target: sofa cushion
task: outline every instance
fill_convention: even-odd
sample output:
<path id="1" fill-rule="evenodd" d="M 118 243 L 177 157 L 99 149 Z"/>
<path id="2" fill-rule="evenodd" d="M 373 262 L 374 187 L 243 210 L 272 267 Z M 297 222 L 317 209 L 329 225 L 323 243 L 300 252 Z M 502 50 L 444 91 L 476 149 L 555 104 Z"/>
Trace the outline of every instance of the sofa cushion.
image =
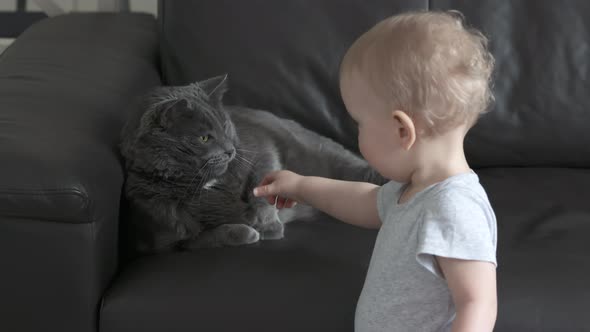
<path id="1" fill-rule="evenodd" d="M 590 132 L 587 127 L 590 122 L 590 79 L 590 58 L 587 53 L 590 40 L 590 1 L 561 1 L 543 0 L 532 3 L 526 1 L 466 0 L 435 0 L 430 2 L 433 10 L 459 9 L 466 17 L 467 23 L 481 29 L 490 39 L 490 48 L 496 59 L 496 66 L 494 90 L 496 101 L 492 109 L 471 132 L 466 142 L 466 148 L 471 164 L 481 166 L 547 166 L 590 167 Z"/>
<path id="2" fill-rule="evenodd" d="M 287 226 L 284 240 L 264 241 L 249 246 L 220 248 L 142 257 L 126 265 L 105 297 L 100 315 L 100 331 L 140 331 L 144 332 L 157 331 L 286 331 L 346 331 L 352 328 L 356 301 L 361 289 L 373 245 L 375 231 L 361 229 L 335 221 L 326 220 L 311 222 L 295 222 Z"/>
<path id="3" fill-rule="evenodd" d="M 237 104 L 271 111 L 277 115 L 293 119 L 310 129 L 336 140 L 349 149 L 358 152 L 356 126 L 347 114 L 340 97 L 338 78 L 340 60 L 348 46 L 365 30 L 369 28 L 376 22 L 392 14 L 408 10 L 424 9 L 427 1 L 421 0 L 392 1 L 388 0 L 326 0 L 264 1 L 201 0 L 197 1 L 160 1 L 159 21 L 161 29 L 161 45 L 163 76 L 166 84 L 180 85 L 228 72 L 230 89 L 225 99 L 228 104 Z"/>
<path id="4" fill-rule="evenodd" d="M 588 46 L 590 39 L 590 25 L 585 23 L 590 16 L 590 3 L 585 1 L 514 1 L 426 0 L 372 1 L 359 0 L 237 1 L 224 0 L 170 1 L 161 0 L 160 16 L 163 74 L 168 84 L 183 84 L 227 72 L 231 80 L 227 102 L 268 110 L 296 120 L 308 128 L 332 138 L 357 152 L 355 126 L 344 110 L 338 86 L 338 69 L 342 56 L 353 40 L 381 19 L 407 10 L 458 9 L 466 15 L 467 23 L 483 30 L 491 39 L 490 47 L 497 64 L 494 89 L 496 100 L 491 113 L 483 117 L 467 138 L 466 149 L 469 161 L 476 167 L 503 166 L 547 166 L 590 167 L 590 132 L 587 127 L 590 122 L 590 98 L 587 93 L 590 88 Z"/>
<path id="5" fill-rule="evenodd" d="M 482 184 L 486 190 L 496 214 L 498 225 L 498 296 L 499 300 L 498 317 L 495 331 L 536 331 L 588 331 L 587 308 L 590 308 L 590 240 L 590 170 L 578 169 L 543 168 L 499 168 L 478 171 Z"/>
<path id="6" fill-rule="evenodd" d="M 266 241 L 247 247 L 211 249 L 141 258 L 127 265 L 105 297 L 101 314 L 101 332 L 128 331 L 132 328 L 146 332 L 167 330 L 182 331 L 233 331 L 238 329 L 248 331 L 352 331 L 355 306 L 363 284 L 376 232 L 329 220 L 320 220 L 313 222 L 297 222 L 287 225 L 285 240 Z M 587 310 L 590 306 L 590 255 L 590 210 L 588 190 L 590 186 L 590 170 L 539 168 L 497 168 L 477 171 L 495 210 L 498 222 L 498 279 L 499 311 L 496 332 L 526 331 L 579 331 L 587 326 Z"/>

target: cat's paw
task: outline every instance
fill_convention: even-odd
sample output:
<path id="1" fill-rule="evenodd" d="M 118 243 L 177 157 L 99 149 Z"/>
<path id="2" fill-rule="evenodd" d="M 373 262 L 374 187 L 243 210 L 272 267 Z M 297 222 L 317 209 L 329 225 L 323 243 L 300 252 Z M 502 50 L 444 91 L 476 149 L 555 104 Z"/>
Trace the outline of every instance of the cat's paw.
<path id="1" fill-rule="evenodd" d="M 284 236 L 284 227 L 283 222 L 282 224 L 278 218 L 273 221 L 269 223 L 264 225 L 264 226 L 260 231 L 260 239 L 263 240 L 275 240 L 282 239 Z"/>
<path id="2" fill-rule="evenodd" d="M 179 246 L 186 250 L 191 250 L 205 248 L 213 248 L 227 246 L 236 246 L 254 243 L 260 240 L 260 235 L 258 231 L 248 225 L 242 224 L 224 224 L 214 228 L 205 230 L 199 234 L 196 238 L 180 242 Z"/>
<path id="3" fill-rule="evenodd" d="M 259 241 L 261 237 L 259 232 L 253 228 L 247 225 L 243 224 L 224 224 L 217 227 L 226 229 L 225 235 L 224 244 L 232 246 L 236 246 L 241 245 L 254 243 Z"/>

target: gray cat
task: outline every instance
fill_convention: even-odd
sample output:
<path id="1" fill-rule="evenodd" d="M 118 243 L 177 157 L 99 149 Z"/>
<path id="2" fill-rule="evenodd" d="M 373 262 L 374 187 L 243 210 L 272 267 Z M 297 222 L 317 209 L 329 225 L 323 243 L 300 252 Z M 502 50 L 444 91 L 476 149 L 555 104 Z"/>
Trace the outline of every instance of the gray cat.
<path id="1" fill-rule="evenodd" d="M 251 191 L 269 171 L 287 169 L 298 173 L 347 180 L 367 181 L 380 184 L 386 182 L 366 162 L 337 143 L 306 129 L 293 121 L 280 118 L 268 112 L 241 107 L 223 106 L 222 98 L 227 89 L 227 76 L 220 76 L 186 86 L 157 88 L 143 98 L 135 116 L 131 117 L 124 129 L 121 151 L 126 163 L 127 176 L 125 190 L 133 214 L 131 218 L 132 231 L 136 238 L 136 249 L 141 252 L 154 252 L 175 248 L 190 249 L 249 244 L 262 240 L 283 238 L 284 222 L 302 217 L 307 207 L 302 206 L 279 211 L 263 199 L 254 197 Z"/>

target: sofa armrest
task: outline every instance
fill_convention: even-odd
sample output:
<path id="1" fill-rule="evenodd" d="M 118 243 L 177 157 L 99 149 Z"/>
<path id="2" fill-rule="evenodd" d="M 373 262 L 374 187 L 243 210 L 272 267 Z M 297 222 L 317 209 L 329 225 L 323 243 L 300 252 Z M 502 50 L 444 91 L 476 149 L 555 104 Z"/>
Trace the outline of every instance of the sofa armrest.
<path id="1" fill-rule="evenodd" d="M 159 84 L 157 28 L 153 17 L 145 14 L 65 14 L 41 21 L 22 34 L 0 57 L 0 314 L 0 331 L 96 331 L 97 315 L 101 297 L 117 268 L 119 207 L 124 177 L 122 165 L 117 148 L 121 129 L 127 117 L 126 111 L 137 96 Z"/>

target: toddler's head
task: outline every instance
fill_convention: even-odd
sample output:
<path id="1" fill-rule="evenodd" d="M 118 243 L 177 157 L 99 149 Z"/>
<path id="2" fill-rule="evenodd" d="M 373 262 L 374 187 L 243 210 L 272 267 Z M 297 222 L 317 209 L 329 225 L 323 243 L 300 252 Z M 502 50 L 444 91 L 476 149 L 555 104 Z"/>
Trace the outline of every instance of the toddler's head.
<path id="1" fill-rule="evenodd" d="M 386 146 L 409 129 L 416 139 L 428 139 L 459 131 L 464 135 L 475 123 L 479 115 L 485 112 L 489 103 L 493 97 L 490 88 L 490 79 L 494 61 L 487 49 L 487 39 L 478 31 L 465 28 L 462 15 L 457 12 L 412 12 L 391 17 L 380 22 L 355 41 L 345 55 L 340 68 L 340 84 L 343 99 L 350 114 L 359 124 L 359 146 L 365 158 L 377 168 L 376 161 L 392 149 Z M 386 126 L 393 121 L 408 124 L 397 127 L 402 133 L 391 133 L 392 126 Z M 397 156 L 387 162 L 398 162 Z"/>
<path id="2" fill-rule="evenodd" d="M 494 62 L 492 55 L 487 51 L 487 40 L 479 31 L 464 28 L 463 17 L 457 12 L 414 12 L 399 15 L 383 20 L 356 40 L 346 53 L 341 65 L 341 76 L 344 80 L 356 77 L 362 79 L 388 110 L 397 109 L 405 112 L 419 125 L 419 131 L 427 135 L 437 135 L 466 122 L 470 128 L 485 110 L 492 98 L 489 84 Z"/>

